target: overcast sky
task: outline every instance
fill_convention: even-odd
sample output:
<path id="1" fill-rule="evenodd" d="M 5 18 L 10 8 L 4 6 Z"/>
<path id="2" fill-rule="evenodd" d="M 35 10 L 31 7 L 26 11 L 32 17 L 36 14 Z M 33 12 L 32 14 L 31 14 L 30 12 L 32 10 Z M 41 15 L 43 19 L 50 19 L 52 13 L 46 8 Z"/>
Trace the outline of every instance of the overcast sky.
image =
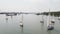
<path id="1" fill-rule="evenodd" d="M 41 12 L 48 11 L 50 9 L 52 11 L 59 11 L 60 9 L 60 0 L 0 0 L 0 11 L 25 11 L 29 12 L 27 11 L 34 12 Z"/>

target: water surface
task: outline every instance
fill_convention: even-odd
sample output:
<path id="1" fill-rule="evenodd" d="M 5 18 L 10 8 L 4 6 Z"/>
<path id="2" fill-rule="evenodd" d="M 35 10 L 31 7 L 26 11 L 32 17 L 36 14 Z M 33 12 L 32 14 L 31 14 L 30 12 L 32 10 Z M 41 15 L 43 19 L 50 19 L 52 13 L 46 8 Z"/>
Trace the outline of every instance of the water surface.
<path id="1" fill-rule="evenodd" d="M 15 16 L 12 17 L 12 19 L 9 15 L 8 17 L 4 15 L 0 15 L 0 34 L 60 34 L 60 22 L 59 24 L 60 21 L 60 20 L 59 20 L 55 17 L 52 16 L 50 19 L 52 20 L 53 18 L 55 21 L 54 28 L 55 29 L 51 31 L 47 31 L 47 26 L 48 16 L 44 16 L 44 24 L 39 22 L 42 20 L 42 15 L 38 16 L 36 15 L 32 15 L 28 14 L 30 15 L 24 15 L 23 19 L 23 23 L 24 27 L 22 27 L 24 28 L 20 27 L 20 22 L 22 18 L 21 17 L 22 15 L 17 16 L 19 15 Z M 8 18 L 8 20 L 5 19 Z"/>

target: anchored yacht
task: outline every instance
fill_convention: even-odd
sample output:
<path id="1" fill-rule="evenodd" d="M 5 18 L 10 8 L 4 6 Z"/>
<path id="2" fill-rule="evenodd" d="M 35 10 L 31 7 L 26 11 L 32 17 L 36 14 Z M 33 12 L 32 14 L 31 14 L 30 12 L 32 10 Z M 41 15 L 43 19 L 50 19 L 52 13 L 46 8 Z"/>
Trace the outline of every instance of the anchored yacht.
<path id="1" fill-rule="evenodd" d="M 53 24 L 54 22 L 55 21 L 51 21 L 50 18 L 50 9 L 49 11 L 49 15 L 48 19 L 49 17 L 47 24 L 47 30 L 53 30 L 54 28 Z"/>
<path id="2" fill-rule="evenodd" d="M 20 26 L 23 27 L 23 13 L 22 15 L 22 21 L 20 21 Z"/>

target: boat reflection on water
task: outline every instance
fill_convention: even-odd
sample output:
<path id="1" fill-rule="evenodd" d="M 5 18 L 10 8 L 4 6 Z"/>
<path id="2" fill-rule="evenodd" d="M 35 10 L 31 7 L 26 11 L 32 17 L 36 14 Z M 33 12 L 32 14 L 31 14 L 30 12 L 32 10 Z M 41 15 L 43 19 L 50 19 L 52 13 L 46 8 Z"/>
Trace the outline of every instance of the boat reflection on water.
<path id="1" fill-rule="evenodd" d="M 19 27 L 21 28 L 21 34 L 23 34 L 23 27 Z"/>
<path id="2" fill-rule="evenodd" d="M 51 34 L 51 30 L 49 30 L 48 29 L 47 34 Z"/>
<path id="3" fill-rule="evenodd" d="M 6 18 L 6 24 L 8 22 L 8 18 Z"/>
<path id="4" fill-rule="evenodd" d="M 44 31 L 44 23 L 41 23 L 41 34 L 45 34 L 43 33 Z"/>

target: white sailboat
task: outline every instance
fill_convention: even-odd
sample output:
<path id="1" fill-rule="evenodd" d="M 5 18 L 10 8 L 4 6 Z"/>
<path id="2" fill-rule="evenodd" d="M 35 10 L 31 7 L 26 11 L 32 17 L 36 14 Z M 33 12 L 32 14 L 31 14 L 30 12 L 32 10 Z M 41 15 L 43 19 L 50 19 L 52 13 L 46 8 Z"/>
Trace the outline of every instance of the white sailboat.
<path id="1" fill-rule="evenodd" d="M 47 30 L 53 30 L 54 28 L 53 24 L 51 23 L 50 16 L 50 9 L 49 11 L 49 18 L 47 24 Z"/>
<path id="2" fill-rule="evenodd" d="M 53 23 L 55 23 L 54 14 L 53 15 L 53 20 L 52 18 L 51 23 L 55 24 Z"/>
<path id="3" fill-rule="evenodd" d="M 23 27 L 23 13 L 22 15 L 22 21 L 20 21 L 20 26 Z"/>
<path id="4" fill-rule="evenodd" d="M 44 23 L 43 14 L 42 16 L 42 21 L 41 19 L 40 23 Z"/>

